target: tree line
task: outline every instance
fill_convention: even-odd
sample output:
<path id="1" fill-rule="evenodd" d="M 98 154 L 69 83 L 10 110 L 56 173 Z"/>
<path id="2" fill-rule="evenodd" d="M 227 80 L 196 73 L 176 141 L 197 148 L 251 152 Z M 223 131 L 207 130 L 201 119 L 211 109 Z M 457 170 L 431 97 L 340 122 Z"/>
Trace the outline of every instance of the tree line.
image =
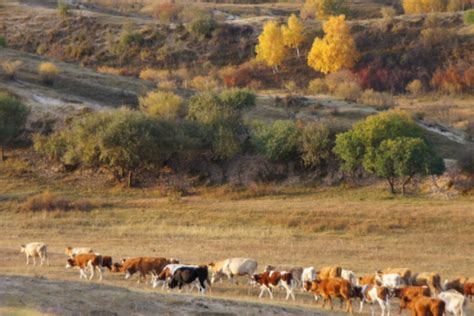
<path id="1" fill-rule="evenodd" d="M 218 93 L 208 92 L 197 94 L 185 102 L 181 100 L 173 104 L 180 107 L 181 111 L 169 110 L 173 106 L 158 98 L 160 102 L 151 107 L 146 96 L 141 100 L 142 110 L 135 110 L 127 108 L 88 113 L 75 118 L 64 127 L 47 135 L 37 134 L 32 136 L 34 150 L 48 160 L 59 162 L 69 169 L 83 167 L 108 170 L 117 181 L 125 182 L 130 186 L 136 185 L 137 176 L 151 170 L 158 170 L 163 163 L 170 160 L 183 161 L 187 159 L 208 159 L 218 163 L 227 161 L 246 153 L 261 155 L 274 162 L 297 164 L 301 170 L 323 168 L 337 163 L 343 171 L 352 172 L 359 170 L 385 178 L 392 193 L 397 193 L 396 183 L 400 183 L 403 195 L 406 186 L 415 175 L 441 174 L 444 170 L 443 160 L 426 138 L 423 130 L 405 112 L 389 111 L 367 117 L 348 130 L 323 122 L 309 122 L 289 120 L 277 120 L 270 123 L 245 120 L 243 114 L 255 106 L 255 95 L 246 90 L 232 89 Z M 3 148 L 11 147 L 24 130 L 29 109 L 15 98 L 6 94 L 0 94 L 0 143 Z M 156 93 L 147 95 L 156 98 Z"/>

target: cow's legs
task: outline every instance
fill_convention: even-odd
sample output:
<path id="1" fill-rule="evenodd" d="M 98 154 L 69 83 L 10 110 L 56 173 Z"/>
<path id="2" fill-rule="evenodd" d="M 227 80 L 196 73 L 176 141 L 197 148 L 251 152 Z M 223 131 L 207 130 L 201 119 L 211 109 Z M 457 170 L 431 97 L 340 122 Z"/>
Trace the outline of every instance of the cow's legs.
<path id="1" fill-rule="evenodd" d="M 388 298 L 387 297 L 385 301 L 384 301 L 387 312 L 387 316 L 390 316 L 390 302 Z"/>
<path id="2" fill-rule="evenodd" d="M 36 258 L 33 254 L 32 259 L 33 257 L 33 263 L 36 267 Z"/>
<path id="3" fill-rule="evenodd" d="M 87 279 L 87 276 L 84 270 L 84 268 L 80 268 L 80 279 L 84 278 Z"/>
<path id="4" fill-rule="evenodd" d="M 262 298 L 263 294 L 265 290 L 265 288 L 266 287 L 262 286 L 261 285 L 260 290 L 261 288 L 259 296 L 257 297 Z"/>
<path id="5" fill-rule="evenodd" d="M 364 299 L 361 299 L 359 311 L 359 313 L 362 313 L 364 303 Z"/>
<path id="6" fill-rule="evenodd" d="M 26 254 L 26 265 L 29 265 L 29 256 L 30 255 Z"/>
<path id="7" fill-rule="evenodd" d="M 270 295 L 270 297 L 273 301 L 273 295 L 272 291 L 270 287 L 266 287 L 267 290 Z"/>
<path id="8" fill-rule="evenodd" d="M 102 268 L 101 266 L 97 266 L 99 273 L 99 280 L 101 281 L 103 279 Z"/>

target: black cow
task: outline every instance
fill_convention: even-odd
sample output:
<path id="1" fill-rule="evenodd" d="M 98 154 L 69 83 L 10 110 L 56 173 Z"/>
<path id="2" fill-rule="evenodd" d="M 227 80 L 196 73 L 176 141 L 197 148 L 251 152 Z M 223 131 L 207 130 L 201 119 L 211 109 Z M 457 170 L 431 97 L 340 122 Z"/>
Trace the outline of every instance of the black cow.
<path id="1" fill-rule="evenodd" d="M 210 285 L 208 278 L 208 270 L 207 266 L 200 266 L 198 267 L 183 267 L 176 270 L 170 282 L 169 283 L 169 287 L 172 289 L 178 286 L 179 290 L 185 285 L 189 284 L 193 282 L 197 279 L 199 282 L 201 294 L 205 292 L 206 286 L 206 280 Z"/>

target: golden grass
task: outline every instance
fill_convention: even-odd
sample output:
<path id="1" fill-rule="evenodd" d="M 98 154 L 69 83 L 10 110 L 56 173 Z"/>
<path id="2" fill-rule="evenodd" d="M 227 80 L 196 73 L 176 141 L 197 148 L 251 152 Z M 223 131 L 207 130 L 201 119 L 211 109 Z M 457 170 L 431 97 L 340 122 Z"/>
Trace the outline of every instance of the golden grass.
<path id="1" fill-rule="evenodd" d="M 38 73 L 40 77 L 41 81 L 42 81 L 47 84 L 52 84 L 60 72 L 60 69 L 54 63 L 48 62 L 43 62 L 38 65 Z"/>

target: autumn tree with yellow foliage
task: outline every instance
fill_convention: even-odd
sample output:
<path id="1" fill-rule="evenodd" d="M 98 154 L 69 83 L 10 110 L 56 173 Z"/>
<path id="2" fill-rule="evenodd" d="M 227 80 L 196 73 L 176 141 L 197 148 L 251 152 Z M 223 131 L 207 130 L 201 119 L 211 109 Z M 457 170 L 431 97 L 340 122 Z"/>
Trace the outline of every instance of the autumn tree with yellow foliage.
<path id="1" fill-rule="evenodd" d="M 303 35 L 304 28 L 303 24 L 294 13 L 289 18 L 287 24 L 282 26 L 281 29 L 282 32 L 284 45 L 290 48 L 296 49 L 297 55 L 300 58 L 300 53 L 299 48 L 301 44 L 304 40 L 304 33 Z"/>
<path id="2" fill-rule="evenodd" d="M 256 48 L 256 60 L 265 62 L 269 66 L 271 66 L 274 72 L 278 72 L 278 67 L 283 61 L 287 54 L 287 49 L 284 43 L 283 36 L 281 29 L 275 21 L 269 21 L 264 25 L 262 33 L 258 37 L 259 42 Z"/>
<path id="3" fill-rule="evenodd" d="M 312 47 L 308 56 L 308 65 L 314 69 L 325 74 L 337 71 L 343 68 L 352 68 L 357 60 L 359 55 L 354 41 L 350 33 L 350 29 L 345 20 L 344 14 L 336 17 L 330 17 L 328 21 L 323 24 L 323 29 L 325 34 L 324 38 L 315 38 Z"/>

